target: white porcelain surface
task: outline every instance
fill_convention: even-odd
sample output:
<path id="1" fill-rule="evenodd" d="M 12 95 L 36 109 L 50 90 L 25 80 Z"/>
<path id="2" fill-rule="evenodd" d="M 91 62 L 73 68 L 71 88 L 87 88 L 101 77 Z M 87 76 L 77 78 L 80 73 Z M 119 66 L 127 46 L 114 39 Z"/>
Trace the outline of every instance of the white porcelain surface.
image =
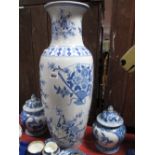
<path id="1" fill-rule="evenodd" d="M 47 121 L 48 127 L 52 137 L 57 141 L 58 145 L 64 148 L 72 147 L 80 143 L 80 142 L 83 137 L 87 123 L 92 98 L 93 82 L 93 60 L 92 56 L 90 52 L 84 45 L 82 39 L 82 18 L 88 7 L 84 3 L 60 2 L 53 2 L 45 6 L 51 18 L 52 24 L 52 37 L 51 42 L 48 48 L 44 50 L 40 60 L 40 83 L 42 103 L 44 104 L 45 113 Z"/>

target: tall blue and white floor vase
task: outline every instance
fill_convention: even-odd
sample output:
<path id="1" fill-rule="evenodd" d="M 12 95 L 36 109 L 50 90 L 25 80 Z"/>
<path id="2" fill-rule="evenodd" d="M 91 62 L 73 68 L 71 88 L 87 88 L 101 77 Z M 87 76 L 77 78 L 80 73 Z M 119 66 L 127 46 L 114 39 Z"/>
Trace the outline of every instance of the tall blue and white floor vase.
<path id="1" fill-rule="evenodd" d="M 49 14 L 51 18 L 52 36 L 51 42 L 48 48 L 44 50 L 42 55 L 40 59 L 40 84 L 42 103 L 43 103 L 48 126 L 51 135 L 62 148 L 76 147 L 80 144 L 84 134 L 88 119 L 88 116 L 91 104 L 92 97 L 93 83 L 93 59 L 91 54 L 89 50 L 84 46 L 82 38 L 82 19 L 83 15 L 89 7 L 87 4 L 78 2 L 66 1 L 58 1 L 56 2 L 52 2 L 45 4 L 45 8 Z"/>

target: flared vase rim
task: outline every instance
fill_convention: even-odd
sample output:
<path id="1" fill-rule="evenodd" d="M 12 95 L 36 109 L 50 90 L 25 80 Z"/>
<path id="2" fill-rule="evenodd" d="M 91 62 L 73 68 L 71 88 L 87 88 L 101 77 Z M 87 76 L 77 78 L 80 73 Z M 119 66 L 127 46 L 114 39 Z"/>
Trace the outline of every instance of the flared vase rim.
<path id="1" fill-rule="evenodd" d="M 60 4 L 65 5 L 69 4 L 67 5 L 81 6 L 86 7 L 84 8 L 89 8 L 89 5 L 85 3 L 81 2 L 73 1 L 53 1 L 51 2 L 47 2 L 44 6 L 45 9 L 50 6 Z"/>

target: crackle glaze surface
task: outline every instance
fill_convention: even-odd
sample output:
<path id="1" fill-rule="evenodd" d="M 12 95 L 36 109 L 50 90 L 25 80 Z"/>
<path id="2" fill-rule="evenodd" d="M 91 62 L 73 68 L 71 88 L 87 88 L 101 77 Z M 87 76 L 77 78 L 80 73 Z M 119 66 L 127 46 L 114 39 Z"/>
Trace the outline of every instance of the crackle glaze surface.
<path id="1" fill-rule="evenodd" d="M 82 17 L 87 8 L 86 6 L 83 6 L 79 3 L 74 4 L 70 3 L 55 3 L 53 6 L 52 4 L 46 7 L 46 11 L 47 10 L 52 20 L 52 37 L 51 42 L 48 48 L 44 50 L 40 60 L 40 85 L 42 102 L 44 106 L 45 114 L 47 121 L 48 127 L 52 137 L 55 139 L 59 146 L 65 148 L 69 148 L 78 145 L 83 137 L 87 123 L 92 98 L 93 82 L 93 60 L 90 52 L 83 44 L 81 31 L 83 30 L 81 28 Z"/>

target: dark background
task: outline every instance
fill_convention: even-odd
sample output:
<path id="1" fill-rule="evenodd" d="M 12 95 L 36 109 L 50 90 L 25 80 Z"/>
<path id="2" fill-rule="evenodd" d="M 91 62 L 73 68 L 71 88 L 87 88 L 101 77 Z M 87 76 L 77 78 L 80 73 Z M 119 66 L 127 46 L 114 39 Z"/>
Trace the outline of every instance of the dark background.
<path id="1" fill-rule="evenodd" d="M 97 114 L 99 113 L 109 105 L 113 105 L 116 111 L 118 111 L 123 117 L 127 126 L 128 132 L 134 132 L 135 122 L 135 74 L 124 71 L 120 65 L 120 59 L 125 52 L 134 44 L 134 36 L 135 12 L 134 0 L 104 0 L 89 1 L 83 0 L 91 5 L 91 7 L 88 11 L 84 17 L 83 24 L 83 39 L 86 46 L 92 53 L 94 58 L 95 70 L 94 91 L 92 105 L 89 118 L 89 124 L 91 125 L 96 118 Z M 20 66 L 19 69 L 20 79 L 19 83 L 20 85 L 19 102 L 20 107 L 19 112 L 21 112 L 25 100 L 29 99 L 32 93 L 35 93 L 40 98 L 39 85 L 39 60 L 40 56 L 43 51 L 48 45 L 50 41 L 51 33 L 50 24 L 50 20 L 43 6 L 46 0 L 20 0 L 19 21 L 19 56 L 20 54 L 19 62 Z M 106 39 L 110 41 L 110 51 L 103 51 L 103 40 Z"/>

